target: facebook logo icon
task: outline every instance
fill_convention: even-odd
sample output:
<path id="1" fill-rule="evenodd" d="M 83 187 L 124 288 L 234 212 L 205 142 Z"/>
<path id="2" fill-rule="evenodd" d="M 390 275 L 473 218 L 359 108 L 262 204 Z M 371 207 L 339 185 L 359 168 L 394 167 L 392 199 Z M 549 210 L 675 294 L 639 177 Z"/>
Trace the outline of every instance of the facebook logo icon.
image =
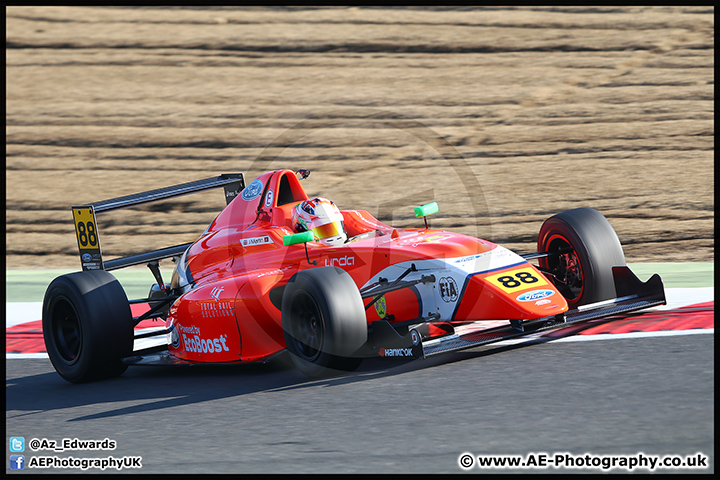
<path id="1" fill-rule="evenodd" d="M 25 459 L 24 455 L 11 455 L 10 458 L 10 469 L 13 470 L 23 470 L 24 468 L 25 463 Z"/>

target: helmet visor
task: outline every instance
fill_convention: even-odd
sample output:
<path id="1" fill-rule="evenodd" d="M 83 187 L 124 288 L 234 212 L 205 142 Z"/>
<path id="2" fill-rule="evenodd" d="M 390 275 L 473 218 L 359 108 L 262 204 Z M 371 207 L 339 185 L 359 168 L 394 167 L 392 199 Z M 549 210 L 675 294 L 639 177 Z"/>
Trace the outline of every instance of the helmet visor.
<path id="1" fill-rule="evenodd" d="M 344 233 L 342 222 L 338 221 L 337 222 L 333 222 L 317 227 L 310 229 L 313 233 L 318 239 L 322 239 L 336 236 L 340 235 Z"/>

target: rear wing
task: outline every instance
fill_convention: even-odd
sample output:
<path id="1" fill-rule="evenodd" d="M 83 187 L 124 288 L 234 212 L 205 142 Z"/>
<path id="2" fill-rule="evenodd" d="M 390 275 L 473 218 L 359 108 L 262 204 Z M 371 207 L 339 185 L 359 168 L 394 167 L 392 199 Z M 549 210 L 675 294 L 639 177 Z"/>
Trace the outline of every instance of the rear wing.
<path id="1" fill-rule="evenodd" d="M 231 173 L 209 178 L 111 199 L 72 207 L 73 215 L 81 262 L 83 270 L 112 270 L 159 260 L 165 258 L 182 255 L 192 243 L 178 245 L 135 255 L 104 261 L 102 257 L 96 219 L 97 213 L 146 204 L 170 198 L 199 192 L 224 186 L 226 204 L 230 203 L 245 187 L 244 177 L 242 173 Z"/>

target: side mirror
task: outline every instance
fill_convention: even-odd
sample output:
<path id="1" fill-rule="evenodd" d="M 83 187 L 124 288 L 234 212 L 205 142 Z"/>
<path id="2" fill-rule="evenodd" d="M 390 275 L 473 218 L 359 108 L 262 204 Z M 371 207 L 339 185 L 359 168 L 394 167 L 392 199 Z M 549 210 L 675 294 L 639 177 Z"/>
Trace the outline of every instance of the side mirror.
<path id="1" fill-rule="evenodd" d="M 425 229 L 428 229 L 427 216 L 438 212 L 439 208 L 437 202 L 433 202 L 417 207 L 415 207 L 414 211 L 416 218 L 422 217 L 424 221 L 425 225 Z"/>
<path id="2" fill-rule="evenodd" d="M 424 217 L 438 212 L 439 208 L 437 202 L 432 202 L 421 206 L 415 207 L 414 211 L 416 218 Z"/>
<path id="3" fill-rule="evenodd" d="M 306 259 L 310 265 L 317 265 L 317 260 L 310 261 L 308 252 L 307 243 L 314 240 L 314 234 L 310 231 L 307 231 L 299 233 L 283 236 L 283 245 L 288 246 L 302 243 L 304 246 L 306 255 Z"/>
<path id="4" fill-rule="evenodd" d="M 307 231 L 298 233 L 294 234 L 283 236 L 283 245 L 286 246 L 292 245 L 309 242 L 314 240 L 314 234 L 310 231 Z"/>

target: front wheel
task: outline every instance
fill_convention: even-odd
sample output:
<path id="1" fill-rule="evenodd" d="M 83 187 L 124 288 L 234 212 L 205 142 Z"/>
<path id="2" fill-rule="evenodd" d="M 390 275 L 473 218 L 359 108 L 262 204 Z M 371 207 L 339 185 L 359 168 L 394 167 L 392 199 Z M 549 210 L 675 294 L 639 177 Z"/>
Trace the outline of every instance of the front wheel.
<path id="1" fill-rule="evenodd" d="M 57 372 L 66 380 L 73 383 L 82 383 L 121 375 L 128 368 L 120 360 L 132 353 L 134 339 L 132 315 L 127 297 L 122 287 L 112 274 L 102 270 L 93 270 L 73 273 L 61 276 L 53 280 L 46 291 L 43 304 L 42 324 L 44 340 L 49 357 Z"/>
<path id="2" fill-rule="evenodd" d="M 539 260 L 540 267 L 550 273 L 550 277 L 559 291 L 566 299 L 570 308 L 609 299 L 616 297 L 612 266 L 626 266 L 624 254 L 615 230 L 601 213 L 591 208 L 584 207 L 566 211 L 553 216 L 546 220 L 541 227 L 538 239 L 538 251 L 554 254 Z"/>
<path id="3" fill-rule="evenodd" d="M 321 267 L 299 272 L 291 278 L 284 290 L 282 301 L 282 324 L 287 348 L 295 365 L 305 374 L 311 377 L 324 377 L 354 370 L 360 365 L 362 358 L 357 355 L 358 350 L 367 342 L 367 322 L 363 302 L 358 289 L 349 274 L 337 267 Z"/>

